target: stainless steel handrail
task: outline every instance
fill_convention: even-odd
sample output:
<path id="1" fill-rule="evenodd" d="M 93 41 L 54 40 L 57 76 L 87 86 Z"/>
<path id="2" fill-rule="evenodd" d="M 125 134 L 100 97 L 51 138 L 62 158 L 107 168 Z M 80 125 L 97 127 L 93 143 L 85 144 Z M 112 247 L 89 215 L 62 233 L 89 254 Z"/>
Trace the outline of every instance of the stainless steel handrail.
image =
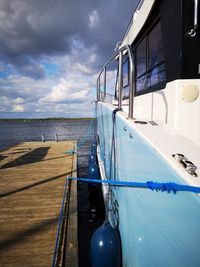
<path id="1" fill-rule="evenodd" d="M 123 60 L 122 59 L 124 50 L 128 52 L 129 64 L 129 109 L 128 116 L 129 118 L 133 118 L 134 103 L 135 89 L 135 75 L 134 58 L 131 47 L 129 45 L 125 45 L 118 50 L 118 52 L 113 55 L 109 61 L 104 65 L 99 74 L 97 80 L 97 101 L 102 101 L 101 97 L 100 88 L 100 77 L 103 72 L 104 72 L 104 94 L 103 101 L 105 101 L 106 95 L 106 68 L 110 63 L 110 62 L 118 57 L 119 57 L 119 81 L 118 88 L 119 92 L 118 103 L 118 107 L 121 108 L 122 106 L 122 77 L 123 75 L 122 70 L 122 66 Z"/>
<path id="2" fill-rule="evenodd" d="M 124 52 L 120 51 L 119 54 L 119 74 L 118 89 L 118 108 L 121 109 L 122 107 L 122 77 L 123 79 L 122 75 L 123 75 L 122 69 L 123 55 L 122 53 Z"/>
<path id="3" fill-rule="evenodd" d="M 128 51 L 129 59 L 132 59 L 128 61 L 130 62 L 129 69 L 129 112 L 128 117 L 132 119 L 133 119 L 134 104 L 135 90 L 136 89 L 135 86 L 136 81 L 135 80 L 135 71 L 134 56 L 132 51 L 133 50 L 129 48 Z"/>
<path id="4" fill-rule="evenodd" d="M 196 33 L 198 26 L 198 0 L 194 0 L 194 23 L 193 27 L 187 34 L 192 37 L 193 37 L 197 34 Z"/>
<path id="5" fill-rule="evenodd" d="M 104 69 L 104 97 L 103 101 L 105 102 L 106 96 L 106 66 Z"/>
<path id="6" fill-rule="evenodd" d="M 97 101 L 100 101 L 100 80 L 98 76 L 97 81 Z"/>

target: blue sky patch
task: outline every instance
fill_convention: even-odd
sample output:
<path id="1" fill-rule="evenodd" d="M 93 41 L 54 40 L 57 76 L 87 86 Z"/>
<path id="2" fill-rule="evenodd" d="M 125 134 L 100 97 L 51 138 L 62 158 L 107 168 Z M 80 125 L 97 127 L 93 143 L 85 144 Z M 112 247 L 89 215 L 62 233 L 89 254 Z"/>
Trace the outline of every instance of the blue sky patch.
<path id="1" fill-rule="evenodd" d="M 48 75 L 55 75 L 59 73 L 59 65 L 47 62 L 46 62 L 42 64 L 44 66 L 45 70 L 45 71 L 47 74 Z"/>

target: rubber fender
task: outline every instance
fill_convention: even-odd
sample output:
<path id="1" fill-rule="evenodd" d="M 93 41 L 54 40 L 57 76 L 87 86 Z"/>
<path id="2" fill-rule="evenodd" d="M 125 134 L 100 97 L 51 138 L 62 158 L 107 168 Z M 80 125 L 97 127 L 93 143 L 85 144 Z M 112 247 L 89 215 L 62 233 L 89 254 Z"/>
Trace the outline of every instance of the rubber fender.
<path id="1" fill-rule="evenodd" d="M 91 152 L 90 153 L 88 159 L 88 166 L 90 166 L 95 163 L 96 163 L 96 154 Z"/>
<path id="2" fill-rule="evenodd" d="M 88 173 L 88 178 L 95 179 L 100 179 L 100 173 L 98 164 L 95 162 L 93 162 L 90 166 L 89 164 Z"/>
<path id="3" fill-rule="evenodd" d="M 104 224 L 97 229 L 93 234 L 90 244 L 90 261 L 91 267 L 120 267 L 121 261 L 121 244 L 120 240 L 119 233 L 116 228 L 112 228 L 112 227 L 109 222 L 104 222 Z"/>
<path id="4" fill-rule="evenodd" d="M 96 152 L 97 148 L 97 144 L 95 143 L 93 143 L 90 148 L 90 151 L 91 153 L 96 155 L 96 154 L 97 150 Z"/>

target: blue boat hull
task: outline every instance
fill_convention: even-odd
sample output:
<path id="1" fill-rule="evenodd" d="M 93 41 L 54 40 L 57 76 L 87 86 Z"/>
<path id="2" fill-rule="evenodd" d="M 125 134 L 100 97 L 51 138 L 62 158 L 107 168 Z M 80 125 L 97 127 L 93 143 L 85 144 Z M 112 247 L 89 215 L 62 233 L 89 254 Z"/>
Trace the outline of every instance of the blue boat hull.
<path id="1" fill-rule="evenodd" d="M 200 245 L 199 231 L 200 225 L 200 201 L 199 196 L 186 192 L 171 193 L 151 191 L 146 189 L 142 189 L 119 187 L 111 187 L 112 201 L 112 211 L 110 214 L 110 221 L 119 227 L 122 245 L 122 261 L 123 267 L 187 267 L 191 266 L 196 267 L 200 267 L 200 255 L 199 251 Z M 116 114 L 114 140 L 115 138 L 115 157 L 112 156 L 111 146 L 113 146 L 113 123 L 112 114 L 114 107 L 103 103 L 98 103 L 97 116 L 97 126 L 99 139 L 100 153 L 100 157 L 104 164 L 105 174 L 107 179 L 114 179 L 122 181 L 131 181 L 144 182 L 152 180 L 158 182 L 172 182 L 183 184 L 183 180 L 145 140 L 127 123 L 125 118 L 118 114 Z"/>

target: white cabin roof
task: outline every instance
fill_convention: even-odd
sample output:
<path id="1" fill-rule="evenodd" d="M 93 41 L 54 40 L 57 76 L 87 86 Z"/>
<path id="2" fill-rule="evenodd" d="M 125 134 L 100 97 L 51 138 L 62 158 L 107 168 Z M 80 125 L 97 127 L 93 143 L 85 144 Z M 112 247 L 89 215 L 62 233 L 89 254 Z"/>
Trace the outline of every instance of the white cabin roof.
<path id="1" fill-rule="evenodd" d="M 122 41 L 121 46 L 122 47 L 125 45 L 131 45 L 134 40 L 137 36 L 141 29 L 145 23 L 149 15 L 156 0 L 141 0 L 137 6 L 137 7 L 132 17 Z"/>

